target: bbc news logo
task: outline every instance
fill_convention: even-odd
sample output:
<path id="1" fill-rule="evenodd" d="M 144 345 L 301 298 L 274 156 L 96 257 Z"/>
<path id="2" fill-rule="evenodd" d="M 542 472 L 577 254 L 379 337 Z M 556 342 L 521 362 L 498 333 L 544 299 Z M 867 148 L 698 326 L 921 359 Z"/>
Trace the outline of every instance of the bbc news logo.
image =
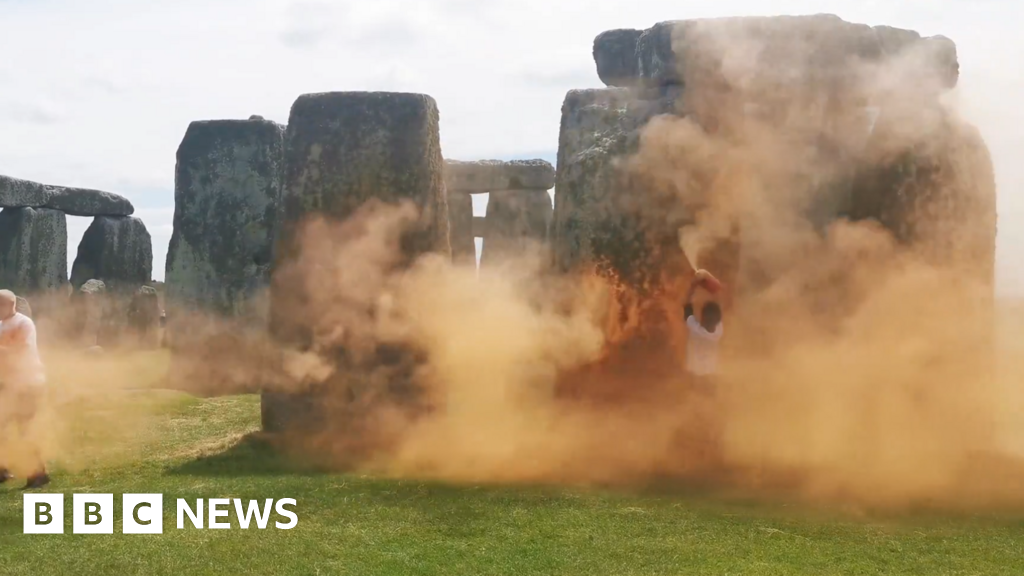
<path id="1" fill-rule="evenodd" d="M 252 525 L 265 530 L 270 524 L 272 512 L 287 522 L 276 520 L 273 524 L 274 528 L 287 530 L 295 527 L 299 520 L 293 508 L 298 504 L 294 498 L 264 499 L 262 508 L 259 500 L 249 500 L 244 507 L 241 499 L 197 499 L 193 505 L 184 499 L 176 499 L 176 527 L 180 530 L 185 529 L 186 523 L 197 529 L 232 529 L 229 519 L 233 507 L 239 528 L 248 529 Z M 114 534 L 114 494 L 72 494 L 72 534 Z M 164 528 L 163 494 L 123 494 L 121 510 L 121 530 L 123 534 L 163 534 Z M 25 494 L 23 508 L 24 534 L 63 534 L 65 530 L 64 516 L 65 498 L 63 494 Z"/>

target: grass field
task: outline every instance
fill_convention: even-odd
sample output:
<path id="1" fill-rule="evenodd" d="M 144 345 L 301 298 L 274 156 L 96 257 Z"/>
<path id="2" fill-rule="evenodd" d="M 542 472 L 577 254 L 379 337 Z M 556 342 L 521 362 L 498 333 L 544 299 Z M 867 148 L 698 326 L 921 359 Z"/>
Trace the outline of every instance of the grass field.
<path id="1" fill-rule="evenodd" d="M 657 574 L 919 574 L 923 575 L 1024 574 L 1024 516 L 1006 517 L 949 515 L 855 518 L 837 511 L 728 499 L 680 489 L 629 493 L 563 488 L 454 486 L 343 475 L 291 473 L 267 447 L 248 434 L 258 429 L 259 403 L 257 396 L 199 399 L 172 392 L 136 391 L 129 398 L 139 411 L 153 415 L 130 450 L 58 471 L 47 492 L 66 493 L 66 535 L 23 535 L 20 483 L 0 487 L 0 575 L 114 574 L 296 574 L 447 574 L 592 574 L 596 575 Z M 297 498 L 298 526 L 292 530 L 204 530 L 175 528 L 175 498 Z M 116 517 L 113 535 L 71 535 L 70 494 L 74 492 L 115 493 Z M 164 535 L 120 535 L 121 492 L 164 493 Z"/>

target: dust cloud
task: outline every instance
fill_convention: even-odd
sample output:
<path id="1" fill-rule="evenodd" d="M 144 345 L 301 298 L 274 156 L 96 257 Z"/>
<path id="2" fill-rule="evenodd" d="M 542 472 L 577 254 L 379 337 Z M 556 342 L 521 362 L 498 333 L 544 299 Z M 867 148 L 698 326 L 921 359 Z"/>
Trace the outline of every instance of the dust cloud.
<path id="1" fill-rule="evenodd" d="M 653 377 L 638 361 L 633 372 L 598 375 L 603 360 L 615 352 L 622 323 L 644 321 L 616 308 L 614 286 L 597 274 L 555 275 L 542 248 L 481 271 L 429 254 L 404 264 L 400 236 L 418 217 L 413 206 L 368 205 L 347 222 L 313 219 L 302 231 L 300 258 L 280 273 L 296 291 L 277 304 L 305 331 L 286 347 L 260 329 L 232 330 L 208 318 L 191 321 L 221 335 L 217 345 L 193 352 L 189 380 L 203 381 L 207 393 L 237 392 L 252 384 L 274 391 L 306 392 L 325 382 L 365 414 L 359 433 L 378 440 L 355 465 L 371 473 L 462 482 L 641 483 L 660 476 L 709 478 L 724 485 L 754 489 L 778 483 L 809 497 L 894 505 L 926 501 L 996 504 L 1024 501 L 1023 479 L 1013 435 L 1024 367 L 1024 315 L 992 302 L 990 201 L 985 198 L 986 158 L 971 144 L 978 136 L 938 94 L 944 80 L 926 47 L 879 65 L 852 64 L 842 77 L 812 75 L 809 52 L 796 46 L 781 70 L 759 70 L 759 39 L 710 28 L 688 41 L 688 90 L 681 105 L 688 117 L 657 117 L 644 129 L 639 150 L 626 166 L 659 202 L 668 196 L 696 216 L 695 225 L 680 232 L 680 244 L 691 264 L 728 276 L 709 255 L 716 243 L 739 234 L 741 256 L 725 321 L 719 403 L 701 405 L 686 393 L 684 337 L 674 344 L 678 367 Z M 857 217 L 859 179 L 864 167 L 892 164 L 908 153 L 941 158 L 947 169 L 929 183 L 942 194 L 969 198 L 965 204 L 935 202 L 898 215 L 911 229 L 897 231 Z M 615 403 L 567 399 L 558 392 L 569 373 L 583 388 L 604 377 L 630 388 L 655 390 L 655 396 Z M 419 410 L 393 405 L 395 379 L 412 382 Z M 314 442 L 343 452 L 352 446 L 341 432 L 331 431 Z M 380 368 L 381 347 L 400 350 L 412 362 Z M 705 434 L 714 426 L 722 430 L 721 451 L 709 454 Z M 95 379 L 117 384 L 131 377 L 123 367 Z M 725 72 L 717 83 L 696 81 L 710 66 Z M 352 414 L 340 409 L 330 417 L 343 421 Z M 681 313 L 674 314 L 676 332 L 683 333 Z M 846 212 L 846 221 L 820 216 Z M 745 95 L 760 94 L 757 107 Z"/>
<path id="2" fill-rule="evenodd" d="M 471 271 L 428 259 L 403 276 L 394 298 L 403 319 L 401 333 L 428 351 L 428 385 L 437 409 L 402 432 L 400 441 L 374 464 L 391 473 L 469 481 L 629 482 L 661 475 L 704 474 L 751 488 L 781 480 L 807 496 L 897 505 L 915 502 L 1020 502 L 1021 471 L 1007 426 L 1009 406 L 1019 403 L 1015 365 L 1010 320 L 1004 317 L 997 352 L 992 277 L 994 217 L 991 165 L 974 131 L 940 95 L 949 70 L 935 66 L 934 42 L 881 64 L 852 64 L 844 77 L 812 77 L 808 53 L 795 47 L 787 69 L 758 73 L 757 40 L 736 43 L 736 30 L 708 28 L 688 50 L 706 61 L 687 61 L 686 74 L 704 74 L 703 63 L 725 61 L 727 90 L 703 94 L 688 87 L 687 118 L 663 117 L 652 120 L 628 169 L 642 178 L 652 196 L 672 195 L 697 216 L 695 226 L 680 231 L 680 244 L 693 265 L 714 268 L 709 248 L 739 231 L 742 254 L 734 304 L 726 320 L 720 405 L 702 407 L 686 396 L 680 345 L 680 370 L 652 388 L 661 391 L 658 401 L 612 405 L 565 402 L 554 391 L 561 374 L 598 362 L 613 346 L 608 320 L 611 287 L 590 277 L 556 285 L 534 259 L 483 272 L 475 283 Z M 865 197 L 880 181 L 861 182 L 867 167 L 894 165 L 910 155 L 933 159 L 941 166 L 922 190 L 902 191 L 922 197 L 881 226 L 858 213 L 867 204 L 887 201 Z M 710 470 L 700 437 L 710 418 L 720 420 L 723 447 Z M 621 384 L 643 388 L 643 370 L 619 378 Z M 821 214 L 847 213 L 849 219 L 822 218 Z M 751 51 L 750 58 L 735 54 L 736 46 Z M 744 96 L 759 93 L 757 107 Z M 687 86 L 707 86 L 691 76 Z"/>
<path id="3" fill-rule="evenodd" d="M 63 342 L 46 341 L 41 345 L 48 378 L 46 398 L 25 428 L 6 417 L 23 407 L 12 389 L 0 389 L 0 411 L 5 416 L 0 427 L 0 452 L 4 465 L 22 479 L 35 471 L 39 455 L 66 471 L 97 470 L 155 456 L 146 450 L 168 438 L 169 430 L 162 426 L 166 419 L 187 406 L 188 398 L 183 394 L 152 389 L 160 384 L 167 369 L 166 357 L 158 352 L 121 350 L 97 356 Z M 45 334 L 52 324 L 40 321 L 40 331 Z"/>

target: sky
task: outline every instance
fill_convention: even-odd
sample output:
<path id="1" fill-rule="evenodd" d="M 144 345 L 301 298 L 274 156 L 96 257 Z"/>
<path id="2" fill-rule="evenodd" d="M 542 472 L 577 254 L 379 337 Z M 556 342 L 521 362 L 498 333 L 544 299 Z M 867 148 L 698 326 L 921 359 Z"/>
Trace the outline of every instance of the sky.
<path id="1" fill-rule="evenodd" d="M 1003 294 L 1024 295 L 1024 119 L 1024 2 L 1017 0 L 715 0 L 383 0 L 356 2 L 343 0 L 0 0 L 0 117 L 0 174 L 55 184 L 103 189 L 128 196 L 154 238 L 154 277 L 161 280 L 172 227 L 175 151 L 190 121 L 259 115 L 286 124 L 291 104 L 299 94 L 325 91 L 378 90 L 429 93 L 440 107 L 442 149 L 446 158 L 467 160 L 489 158 L 556 158 L 561 103 L 568 89 L 601 87 L 591 54 L 593 37 L 612 28 L 645 28 L 664 20 L 719 16 L 834 13 L 849 21 L 913 28 L 924 35 L 944 34 L 957 43 L 962 74 L 955 99 L 964 116 L 980 128 L 993 154 L 999 187 L 998 290 Z M 73 258 L 89 219 L 69 218 L 69 259 Z"/>

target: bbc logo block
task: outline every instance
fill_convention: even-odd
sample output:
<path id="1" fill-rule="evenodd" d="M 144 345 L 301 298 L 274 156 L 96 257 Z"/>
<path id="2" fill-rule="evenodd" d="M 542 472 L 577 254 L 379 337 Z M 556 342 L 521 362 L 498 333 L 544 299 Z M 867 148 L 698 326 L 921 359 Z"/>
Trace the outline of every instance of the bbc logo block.
<path id="1" fill-rule="evenodd" d="M 72 494 L 72 534 L 113 534 L 115 513 L 114 494 Z M 163 494 L 124 494 L 122 500 L 122 532 L 126 534 L 163 534 Z M 64 494 L 24 494 L 24 534 L 65 534 Z"/>
<path id="2" fill-rule="evenodd" d="M 113 494 L 73 494 L 72 520 L 73 534 L 113 534 L 113 515 L 114 503 Z"/>
<path id="3" fill-rule="evenodd" d="M 24 534 L 64 534 L 64 496 L 60 494 L 24 494 Z"/>
<path id="4" fill-rule="evenodd" d="M 249 530 L 251 526 L 260 531 L 272 526 L 277 529 L 290 530 L 298 525 L 298 515 L 293 508 L 298 505 L 294 498 L 251 500 L 244 502 L 240 499 L 214 498 L 206 500 L 199 498 L 192 502 L 179 498 L 176 502 L 177 515 L 176 528 L 183 531 L 188 524 L 193 529 L 233 529 L 236 525 L 230 521 L 231 511 L 235 513 L 238 529 Z M 72 494 L 71 507 L 72 534 L 114 534 L 116 509 L 113 494 Z M 163 494 L 123 494 L 120 512 L 122 534 L 164 534 Z M 24 494 L 24 534 L 65 534 L 65 498 L 63 494 Z M 274 515 L 287 521 L 270 522 Z"/>
<path id="5" fill-rule="evenodd" d="M 163 534 L 163 494 L 124 494 L 122 510 L 122 533 L 127 534 Z"/>

